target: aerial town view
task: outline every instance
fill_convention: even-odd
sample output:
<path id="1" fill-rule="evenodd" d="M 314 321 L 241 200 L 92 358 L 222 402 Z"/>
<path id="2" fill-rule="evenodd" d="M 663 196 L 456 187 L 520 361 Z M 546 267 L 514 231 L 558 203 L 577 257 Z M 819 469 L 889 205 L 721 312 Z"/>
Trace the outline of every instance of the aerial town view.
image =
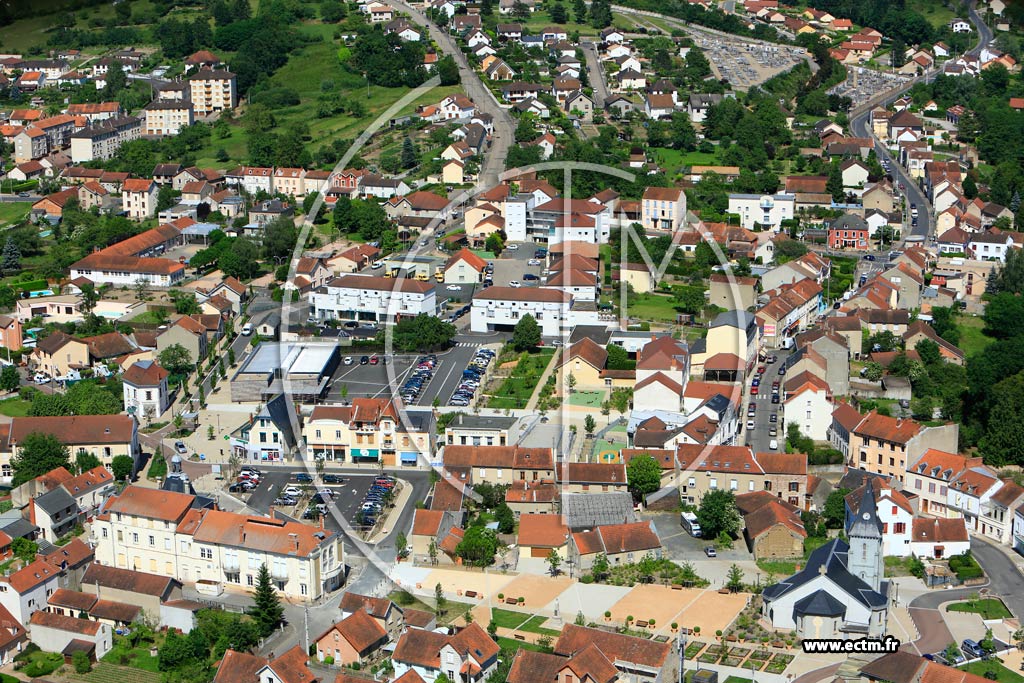
<path id="1" fill-rule="evenodd" d="M 1024 226 L 1024 0 L 263 0 L 260 0 L 6 0 L 0 17 L 0 683 L 1024 683 Z"/>

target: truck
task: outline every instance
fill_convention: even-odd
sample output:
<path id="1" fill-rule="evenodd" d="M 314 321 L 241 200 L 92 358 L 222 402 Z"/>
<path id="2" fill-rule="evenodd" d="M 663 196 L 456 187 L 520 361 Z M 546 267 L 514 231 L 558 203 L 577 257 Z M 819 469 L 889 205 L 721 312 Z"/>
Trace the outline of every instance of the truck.
<path id="1" fill-rule="evenodd" d="M 695 538 L 701 538 L 702 535 L 700 526 L 694 513 L 690 512 L 681 512 L 681 525 L 689 534 Z"/>

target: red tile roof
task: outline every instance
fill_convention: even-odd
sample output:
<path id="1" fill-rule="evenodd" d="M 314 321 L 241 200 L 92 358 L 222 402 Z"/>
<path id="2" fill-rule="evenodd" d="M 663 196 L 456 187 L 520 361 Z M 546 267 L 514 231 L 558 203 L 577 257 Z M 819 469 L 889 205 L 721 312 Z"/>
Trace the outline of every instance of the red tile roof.
<path id="1" fill-rule="evenodd" d="M 520 546 L 548 548 L 559 548 L 565 545 L 568 538 L 569 530 L 560 514 L 522 514 L 519 521 L 518 542 Z"/>

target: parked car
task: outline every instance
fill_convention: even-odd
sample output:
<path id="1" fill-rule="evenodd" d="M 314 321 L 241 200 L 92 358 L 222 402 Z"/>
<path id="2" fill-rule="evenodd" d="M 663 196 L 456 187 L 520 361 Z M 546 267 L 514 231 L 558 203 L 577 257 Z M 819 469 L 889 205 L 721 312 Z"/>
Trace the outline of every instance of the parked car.
<path id="1" fill-rule="evenodd" d="M 344 483 L 344 479 L 340 475 L 336 474 L 324 474 L 323 479 L 324 483 L 335 484 L 340 484 Z"/>
<path id="2" fill-rule="evenodd" d="M 704 551 L 705 555 L 710 558 L 714 558 L 718 556 L 716 550 L 713 546 L 705 546 Z"/>
<path id="3" fill-rule="evenodd" d="M 176 441 L 174 446 L 175 450 L 178 454 L 187 454 L 187 449 L 183 441 L 178 440 L 180 441 Z"/>
<path id="4" fill-rule="evenodd" d="M 295 481 L 300 482 L 310 483 L 314 480 L 313 476 L 308 473 L 304 472 L 299 472 L 294 475 Z"/>
<path id="5" fill-rule="evenodd" d="M 986 653 L 978 642 L 970 639 L 964 639 L 961 644 L 961 649 L 964 654 L 971 658 L 982 658 L 986 656 Z"/>

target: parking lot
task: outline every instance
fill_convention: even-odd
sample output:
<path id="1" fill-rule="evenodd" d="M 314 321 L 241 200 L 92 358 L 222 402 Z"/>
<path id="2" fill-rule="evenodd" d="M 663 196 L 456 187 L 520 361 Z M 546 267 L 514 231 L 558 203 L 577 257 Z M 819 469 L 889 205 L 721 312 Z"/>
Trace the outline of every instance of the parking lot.
<path id="1" fill-rule="evenodd" d="M 701 50 L 710 63 L 712 71 L 718 78 L 728 80 L 731 86 L 741 91 L 763 83 L 778 74 L 788 70 L 805 59 L 805 51 L 801 48 L 779 45 L 768 45 L 756 43 L 739 43 L 733 40 L 728 41 L 695 31 L 690 33 L 694 40 L 695 47 Z"/>
<path id="2" fill-rule="evenodd" d="M 539 247 L 532 243 L 514 243 L 517 248 L 510 250 L 506 248 L 499 259 L 494 260 L 494 271 L 493 278 L 495 286 L 507 286 L 512 282 L 517 282 L 526 287 L 539 285 L 544 259 L 535 258 L 535 252 Z M 539 262 L 534 265 L 529 265 L 530 261 Z M 530 276 L 536 276 L 536 280 L 530 279 Z"/>
<path id="3" fill-rule="evenodd" d="M 359 364 L 363 355 L 374 355 L 355 352 L 347 356 L 353 359 L 352 365 L 341 364 L 330 382 L 326 402 L 337 402 L 358 397 L 375 397 L 390 398 L 396 395 L 398 390 L 413 371 L 417 360 L 423 356 L 416 354 L 403 354 L 385 357 L 385 364 Z M 437 397 L 444 405 L 460 381 L 462 372 L 475 353 L 477 345 L 468 344 L 456 346 L 445 352 L 437 354 L 438 362 L 430 381 L 424 385 L 417 400 L 413 405 L 430 406 Z"/>
<path id="4" fill-rule="evenodd" d="M 847 79 L 828 90 L 828 94 L 834 94 L 850 98 L 852 102 L 852 107 L 856 107 L 883 92 L 899 85 L 909 80 L 910 76 L 881 72 L 868 68 L 851 66 L 847 68 Z"/>
<path id="5" fill-rule="evenodd" d="M 354 474 L 342 474 L 343 484 L 338 485 L 332 484 L 322 487 L 332 490 L 334 505 L 343 518 L 351 523 L 359 509 L 366 494 L 372 483 L 376 473 L 369 472 Z M 266 468 L 263 472 L 263 477 L 259 484 L 249 496 L 248 502 L 249 506 L 261 513 L 267 511 L 282 489 L 290 485 L 302 488 L 295 480 L 295 475 L 306 470 L 283 470 Z M 278 509 L 285 514 L 300 519 L 306 508 L 306 499 L 301 499 L 296 507 L 282 507 Z M 328 529 L 338 530 L 339 526 L 332 515 L 328 514 L 324 524 Z"/>

